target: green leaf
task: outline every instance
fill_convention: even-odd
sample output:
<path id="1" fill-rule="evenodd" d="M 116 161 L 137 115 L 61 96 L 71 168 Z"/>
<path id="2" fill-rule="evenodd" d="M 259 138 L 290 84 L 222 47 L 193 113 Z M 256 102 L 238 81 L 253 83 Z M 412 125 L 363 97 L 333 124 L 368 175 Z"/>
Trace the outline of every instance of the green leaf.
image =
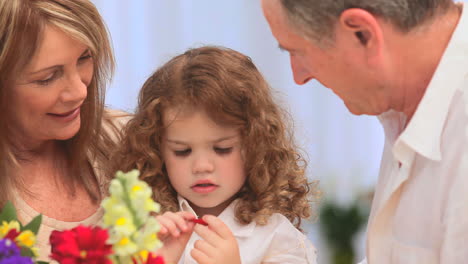
<path id="1" fill-rule="evenodd" d="M 41 261 L 36 261 L 36 264 L 49 264 L 49 262 Z"/>
<path id="2" fill-rule="evenodd" d="M 21 247 L 20 251 L 21 255 L 22 256 L 31 257 L 35 257 L 34 253 L 33 252 L 30 248 L 26 247 Z"/>
<path id="3" fill-rule="evenodd" d="M 32 221 L 25 226 L 23 230 L 31 230 L 36 236 L 37 234 L 39 229 L 42 221 L 42 216 L 41 214 L 37 216 L 32 220 Z"/>
<path id="4" fill-rule="evenodd" d="M 17 217 L 16 210 L 13 204 L 9 200 L 5 205 L 0 214 L 0 223 L 4 221 L 11 222 L 9 221 L 17 220 Z"/>

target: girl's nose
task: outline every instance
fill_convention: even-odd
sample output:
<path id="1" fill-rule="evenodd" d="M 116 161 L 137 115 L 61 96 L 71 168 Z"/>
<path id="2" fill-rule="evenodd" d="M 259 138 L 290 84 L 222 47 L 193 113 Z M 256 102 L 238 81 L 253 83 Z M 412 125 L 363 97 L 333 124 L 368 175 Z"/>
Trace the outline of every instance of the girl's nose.
<path id="1" fill-rule="evenodd" d="M 199 156 L 194 160 L 193 167 L 193 171 L 192 169 L 193 174 L 197 174 L 210 173 L 214 171 L 214 163 L 209 157 L 205 156 Z"/>

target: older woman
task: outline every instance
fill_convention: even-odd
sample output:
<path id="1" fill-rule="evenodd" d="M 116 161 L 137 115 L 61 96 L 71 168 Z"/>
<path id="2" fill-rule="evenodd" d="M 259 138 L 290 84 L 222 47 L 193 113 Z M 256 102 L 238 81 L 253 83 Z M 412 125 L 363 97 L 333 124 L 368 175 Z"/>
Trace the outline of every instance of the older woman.
<path id="1" fill-rule="evenodd" d="M 108 163 L 108 155 L 117 139 L 118 131 L 126 119 L 124 114 L 104 109 L 104 86 L 112 73 L 114 60 L 105 26 L 94 5 L 87 0 L 0 0 L 0 207 L 8 200 L 14 201 L 21 222 L 27 222 L 40 213 L 44 216 L 38 239 L 39 259 L 46 259 L 50 252 L 48 238 L 51 231 L 70 228 L 82 223 L 88 225 L 96 224 L 101 218 L 103 212 L 99 205 L 111 175 L 102 175 Z"/>

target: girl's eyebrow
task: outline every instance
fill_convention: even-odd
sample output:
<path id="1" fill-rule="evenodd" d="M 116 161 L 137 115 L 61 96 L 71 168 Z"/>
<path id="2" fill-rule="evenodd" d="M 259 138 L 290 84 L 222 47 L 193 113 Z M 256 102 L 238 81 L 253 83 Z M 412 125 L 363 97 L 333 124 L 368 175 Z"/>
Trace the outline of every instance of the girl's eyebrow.
<path id="1" fill-rule="evenodd" d="M 227 136 L 216 139 L 212 141 L 214 143 L 218 143 L 227 140 L 232 139 L 237 137 L 237 135 L 230 135 L 232 136 Z M 168 137 L 167 142 L 180 145 L 189 145 L 189 143 L 179 140 L 173 139 L 169 139 Z"/>
<path id="2" fill-rule="evenodd" d="M 175 144 L 185 145 L 189 145 L 188 144 L 182 141 L 170 139 L 167 139 L 167 142 Z"/>
<path id="3" fill-rule="evenodd" d="M 217 143 L 227 140 L 232 139 L 237 137 L 237 135 L 232 135 L 230 136 L 222 137 L 218 139 L 214 140 L 213 139 L 213 143 Z"/>

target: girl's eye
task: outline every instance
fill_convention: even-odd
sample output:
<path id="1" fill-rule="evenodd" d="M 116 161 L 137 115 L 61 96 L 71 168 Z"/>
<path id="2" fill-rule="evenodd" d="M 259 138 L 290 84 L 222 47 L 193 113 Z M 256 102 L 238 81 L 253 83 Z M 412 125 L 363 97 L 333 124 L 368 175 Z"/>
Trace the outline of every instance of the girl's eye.
<path id="1" fill-rule="evenodd" d="M 214 151 L 218 154 L 227 154 L 231 153 L 233 149 L 232 147 L 222 148 L 218 147 L 214 147 Z"/>
<path id="2" fill-rule="evenodd" d="M 187 156 L 191 153 L 191 149 L 186 149 L 184 150 L 175 150 L 174 153 L 176 156 L 184 157 Z"/>
<path id="3" fill-rule="evenodd" d="M 54 74 L 49 75 L 46 79 L 38 80 L 37 79 L 36 83 L 42 86 L 45 86 L 49 84 L 56 79 L 57 73 L 57 72 L 52 73 Z"/>

